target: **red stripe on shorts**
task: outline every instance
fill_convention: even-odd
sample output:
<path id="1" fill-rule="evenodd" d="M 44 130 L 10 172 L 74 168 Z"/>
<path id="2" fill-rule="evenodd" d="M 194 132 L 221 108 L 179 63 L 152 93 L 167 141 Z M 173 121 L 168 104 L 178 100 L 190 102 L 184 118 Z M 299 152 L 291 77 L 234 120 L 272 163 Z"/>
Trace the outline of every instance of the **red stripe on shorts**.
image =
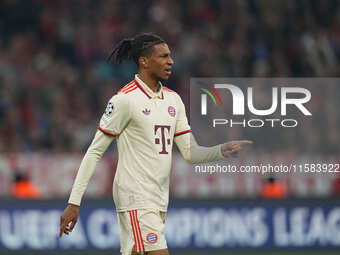
<path id="1" fill-rule="evenodd" d="M 140 250 L 139 241 L 137 244 L 136 234 L 134 222 L 132 218 L 132 213 L 133 212 L 129 211 L 131 224 L 134 238 L 135 246 L 135 250 L 137 253 L 141 251 Z"/>
<path id="2" fill-rule="evenodd" d="M 139 232 L 137 228 L 137 213 L 135 209 L 133 212 L 132 210 L 132 216 L 134 221 L 136 236 L 138 238 L 136 238 L 138 242 L 140 248 L 139 252 L 142 252 L 142 248 L 144 247 L 141 246 L 142 240 L 141 235 L 140 237 Z M 143 251 L 144 253 L 144 250 Z"/>
<path id="3" fill-rule="evenodd" d="M 145 249 L 142 237 L 141 230 L 140 228 L 138 219 L 137 214 L 137 210 L 135 210 L 135 218 L 137 223 L 138 229 L 139 234 L 141 241 L 143 252 L 145 252 Z"/>

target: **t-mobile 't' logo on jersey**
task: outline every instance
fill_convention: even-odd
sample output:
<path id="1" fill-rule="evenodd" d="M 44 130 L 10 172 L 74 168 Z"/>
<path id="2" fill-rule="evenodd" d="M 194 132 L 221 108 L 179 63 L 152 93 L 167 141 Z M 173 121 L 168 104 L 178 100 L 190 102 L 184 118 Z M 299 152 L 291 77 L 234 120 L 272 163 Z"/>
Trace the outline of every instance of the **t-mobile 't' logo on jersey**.
<path id="1" fill-rule="evenodd" d="M 166 138 L 165 131 L 166 129 L 167 131 L 167 137 L 171 136 L 170 135 L 170 126 L 164 125 L 155 125 L 154 128 L 154 132 L 155 136 L 157 134 L 157 130 L 160 129 L 161 138 L 155 138 L 155 144 L 162 144 L 162 151 L 159 152 L 159 154 L 168 154 L 168 152 L 166 150 L 166 144 L 170 145 L 171 141 L 170 142 L 170 138 Z"/>

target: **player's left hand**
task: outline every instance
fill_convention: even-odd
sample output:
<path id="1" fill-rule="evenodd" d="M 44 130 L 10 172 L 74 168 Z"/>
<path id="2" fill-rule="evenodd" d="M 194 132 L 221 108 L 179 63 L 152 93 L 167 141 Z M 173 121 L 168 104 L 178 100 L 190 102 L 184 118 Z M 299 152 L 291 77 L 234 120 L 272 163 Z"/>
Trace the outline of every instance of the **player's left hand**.
<path id="1" fill-rule="evenodd" d="M 239 141 L 232 141 L 222 144 L 221 149 L 222 155 L 227 158 L 228 157 L 236 157 L 241 150 L 242 150 L 244 145 L 249 145 L 253 143 L 252 141 L 248 140 L 241 140 Z"/>

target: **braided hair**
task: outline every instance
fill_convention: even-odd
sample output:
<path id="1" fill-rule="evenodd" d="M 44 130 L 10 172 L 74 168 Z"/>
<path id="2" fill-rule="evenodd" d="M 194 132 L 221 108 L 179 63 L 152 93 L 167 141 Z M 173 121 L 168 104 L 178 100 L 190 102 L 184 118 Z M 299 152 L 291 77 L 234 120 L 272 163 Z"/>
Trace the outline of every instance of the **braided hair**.
<path id="1" fill-rule="evenodd" d="M 139 67 L 139 60 L 140 56 L 149 56 L 152 54 L 153 46 L 162 43 L 166 43 L 163 39 L 157 35 L 150 33 L 144 33 L 136 35 L 135 37 L 121 40 L 112 51 L 108 58 L 109 62 L 117 63 L 119 64 L 126 59 L 127 60 L 133 60 Z"/>

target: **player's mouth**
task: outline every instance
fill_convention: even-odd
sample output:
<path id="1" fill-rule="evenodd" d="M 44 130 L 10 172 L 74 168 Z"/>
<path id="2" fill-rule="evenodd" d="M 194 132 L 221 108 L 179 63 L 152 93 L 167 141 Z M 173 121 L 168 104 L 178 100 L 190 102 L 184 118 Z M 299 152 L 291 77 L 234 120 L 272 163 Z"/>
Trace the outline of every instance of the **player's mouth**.
<path id="1" fill-rule="evenodd" d="M 165 68 L 165 72 L 168 76 L 171 75 L 171 68 L 167 68 L 166 70 Z"/>

